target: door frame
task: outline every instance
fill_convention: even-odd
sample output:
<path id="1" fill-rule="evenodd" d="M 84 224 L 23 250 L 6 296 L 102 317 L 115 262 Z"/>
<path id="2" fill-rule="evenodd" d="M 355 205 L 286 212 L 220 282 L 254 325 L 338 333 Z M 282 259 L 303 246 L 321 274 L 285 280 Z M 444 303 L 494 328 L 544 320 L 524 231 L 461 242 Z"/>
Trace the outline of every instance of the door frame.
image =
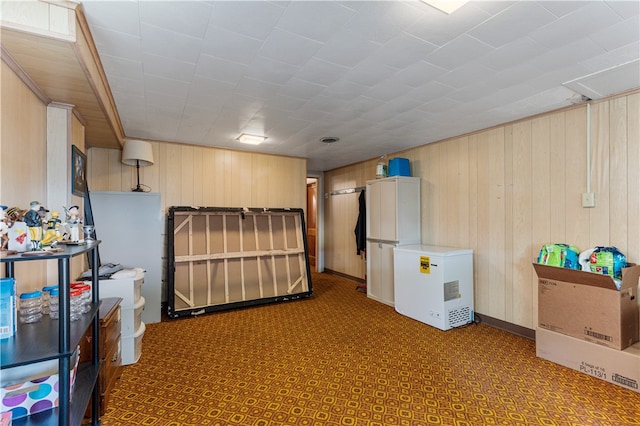
<path id="1" fill-rule="evenodd" d="M 323 172 L 307 171 L 307 178 L 313 178 L 317 180 L 317 200 L 316 223 L 317 226 L 316 231 L 316 259 L 315 272 L 324 272 L 324 200 L 329 195 L 324 193 L 324 176 Z"/>

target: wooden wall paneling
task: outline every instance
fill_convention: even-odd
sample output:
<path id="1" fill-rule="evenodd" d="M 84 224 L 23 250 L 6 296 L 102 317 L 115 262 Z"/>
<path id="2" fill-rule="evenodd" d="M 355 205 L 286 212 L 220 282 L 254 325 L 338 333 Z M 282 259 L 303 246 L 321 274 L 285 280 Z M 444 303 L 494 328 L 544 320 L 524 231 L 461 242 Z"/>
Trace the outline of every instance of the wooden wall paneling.
<path id="1" fill-rule="evenodd" d="M 136 179 L 135 176 L 135 168 L 122 163 L 122 153 L 120 150 L 108 149 L 108 158 L 109 170 L 107 178 L 108 178 L 108 190 L 113 191 L 130 192 L 135 186 Z M 93 189 L 91 185 L 89 189 Z"/>
<path id="2" fill-rule="evenodd" d="M 513 311 L 505 318 L 516 324 L 531 324 L 533 306 L 531 305 L 532 281 L 533 269 L 531 265 L 534 257 L 532 242 L 535 238 L 532 231 L 535 216 L 533 212 L 545 206 L 535 206 L 534 195 L 539 191 L 543 191 L 545 178 L 537 182 L 532 165 L 535 157 L 541 157 L 546 159 L 548 146 L 545 135 L 537 131 L 534 139 L 533 133 L 534 129 L 532 121 L 522 121 L 509 126 L 513 129 L 512 140 L 513 150 L 512 157 L 506 161 L 512 163 L 512 182 L 507 182 L 507 187 L 511 188 L 512 196 L 511 210 L 506 216 L 512 216 L 511 223 L 513 228 L 505 230 L 508 236 L 507 240 L 512 242 L 510 248 L 504 252 L 507 260 L 505 267 L 512 275 L 513 282 L 507 288 L 511 287 L 511 292 L 506 294 L 507 305 L 512 306 Z"/>
<path id="3" fill-rule="evenodd" d="M 566 116 L 564 112 L 551 114 L 549 165 L 549 200 L 551 208 L 549 212 L 550 230 L 548 241 L 539 242 L 540 245 L 547 242 L 554 243 L 561 243 L 565 241 L 566 235 L 567 214 L 566 207 L 566 196 L 567 192 L 566 183 L 566 174 L 569 173 L 566 169 L 566 156 L 570 154 L 566 147 L 566 134 L 565 130 Z"/>
<path id="4" fill-rule="evenodd" d="M 165 206 L 170 206 L 189 205 L 189 203 L 182 203 L 182 197 L 181 190 L 183 185 L 182 166 L 182 147 L 175 144 L 166 144 L 165 147 L 166 148 L 165 155 L 161 163 L 165 169 L 165 174 L 166 178 L 163 196 L 166 196 L 166 201 Z"/>
<path id="5" fill-rule="evenodd" d="M 179 161 L 180 165 L 179 170 L 180 179 L 179 192 L 179 205 L 190 206 L 198 206 L 197 193 L 202 191 L 202 181 L 200 178 L 201 168 L 199 168 L 194 151 L 194 147 L 189 145 L 180 146 L 180 154 Z"/>
<path id="6" fill-rule="evenodd" d="M 629 172 L 628 153 L 627 110 L 627 97 L 619 97 L 611 101 L 610 116 L 610 147 L 609 154 L 610 164 L 609 171 L 610 175 L 609 179 L 610 185 L 609 189 L 610 195 L 610 216 L 609 220 L 610 234 L 609 245 L 615 246 L 624 253 L 628 253 L 628 224 L 627 211 L 629 190 L 626 178 Z M 633 167 L 640 167 L 640 163 L 636 163 Z"/>
<path id="7" fill-rule="evenodd" d="M 627 119 L 628 145 L 627 150 L 628 174 L 627 178 L 628 194 L 627 216 L 628 224 L 628 233 L 629 237 L 627 258 L 629 262 L 640 263 L 640 158 L 640 119 L 640 93 L 633 94 L 628 97 Z"/>
<path id="8" fill-rule="evenodd" d="M 253 179 L 251 188 L 252 196 L 252 201 L 255 207 L 259 207 L 266 206 L 268 202 L 268 190 L 270 173 L 266 161 L 269 157 L 256 155 L 251 158 L 252 178 Z"/>
<path id="9" fill-rule="evenodd" d="M 96 148 L 90 148 L 87 153 L 88 161 L 88 179 L 90 191 L 108 191 L 109 189 L 108 183 L 109 161 L 109 154 L 111 150 Z"/>
<path id="10" fill-rule="evenodd" d="M 2 116 L 2 124 L 0 128 L 0 202 L 5 205 L 27 209 L 32 200 L 46 201 L 47 189 L 46 181 L 47 157 L 45 148 L 47 133 L 46 119 L 47 113 L 46 107 L 40 100 L 7 65 L 4 61 L 0 61 L 1 66 L 0 105 Z M 20 277 L 16 284 L 18 293 L 41 287 L 46 280 L 46 265 L 43 261 L 36 264 L 27 262 L 16 262 L 16 276 Z M 4 268 L 0 268 L 0 273 L 3 277 L 5 273 Z"/>
<path id="11" fill-rule="evenodd" d="M 477 156 L 477 216 L 476 220 L 477 224 L 477 242 L 475 260 L 477 264 L 475 269 L 476 273 L 475 278 L 477 284 L 475 290 L 477 306 L 475 306 L 475 310 L 493 316 L 497 317 L 495 313 L 491 310 L 491 299 L 492 295 L 490 285 L 490 268 L 491 256 L 489 240 L 490 236 L 490 221 L 491 209 L 489 201 L 490 195 L 489 191 L 490 143 L 489 132 L 484 131 L 476 136 Z"/>
<path id="12" fill-rule="evenodd" d="M 591 108 L 591 122 L 590 126 L 591 132 L 591 191 L 595 193 L 596 203 L 596 208 L 586 208 L 585 211 L 588 215 L 589 222 L 586 230 L 588 238 L 587 245 L 578 247 L 581 251 L 599 245 L 607 245 L 610 237 L 610 225 L 611 193 L 609 173 L 610 167 L 610 111 L 609 102 L 604 103 L 594 104 Z M 585 188 L 586 184 L 586 173 L 585 175 Z"/>
<path id="13" fill-rule="evenodd" d="M 160 172 L 161 168 L 159 163 L 158 163 L 160 155 L 159 150 L 159 146 L 160 144 L 156 142 L 152 142 L 151 144 L 153 152 L 154 163 L 153 165 L 141 168 L 141 183 L 147 186 L 147 190 L 150 192 L 160 192 Z"/>
<path id="14" fill-rule="evenodd" d="M 518 214 L 517 208 L 518 197 L 517 184 L 518 186 L 520 172 L 518 169 L 520 155 L 518 155 L 519 147 L 514 147 L 514 125 L 507 125 L 504 132 L 505 142 L 505 162 L 504 164 L 505 188 L 505 299 L 506 303 L 505 308 L 505 318 L 511 320 L 514 318 L 514 314 L 523 308 L 520 306 L 513 306 L 518 304 L 517 297 L 513 294 L 517 294 L 519 289 L 515 287 L 519 284 L 514 284 L 514 275 L 517 275 L 518 270 L 517 259 L 520 254 L 518 251 L 518 221 L 513 217 L 517 218 Z"/>
<path id="15" fill-rule="evenodd" d="M 523 291 L 519 296 L 525 301 L 529 301 L 530 317 L 514 317 L 516 323 L 524 326 L 533 327 L 537 324 L 537 300 L 538 278 L 531 264 L 536 259 L 543 244 L 552 243 L 551 234 L 551 222 L 554 221 L 555 209 L 551 202 L 552 187 L 556 185 L 552 180 L 552 160 L 554 123 L 552 117 L 547 115 L 534 119 L 532 124 L 531 145 L 531 178 L 532 184 L 531 207 L 531 239 L 528 243 L 530 247 L 530 261 L 527 265 L 528 275 L 524 274 L 521 278 L 523 283 L 528 286 L 529 294 Z M 518 280 L 514 279 L 514 284 L 518 286 Z"/>
<path id="16" fill-rule="evenodd" d="M 424 244 L 439 244 L 440 227 L 439 222 L 439 206 L 441 205 L 439 188 L 440 178 L 440 161 L 439 157 L 440 151 L 440 144 L 434 144 L 428 146 L 426 151 L 425 164 L 426 173 L 421 180 L 421 195 L 425 195 L 424 208 L 421 212 L 423 216 L 421 225 L 422 231 L 425 234 L 423 240 Z"/>
<path id="17" fill-rule="evenodd" d="M 469 149 L 468 168 L 469 172 L 468 176 L 469 182 L 469 202 L 468 227 L 468 234 L 469 248 L 474 249 L 473 259 L 474 281 L 474 309 L 478 312 L 479 301 L 478 294 L 481 287 L 479 281 L 479 262 L 478 247 L 479 245 L 478 214 L 478 148 L 479 144 L 477 134 L 469 135 L 468 142 Z"/>
<path id="18" fill-rule="evenodd" d="M 457 234 L 456 225 L 456 209 L 458 189 L 457 179 L 456 175 L 458 162 L 457 157 L 459 153 L 459 149 L 456 138 L 445 144 L 441 144 L 442 156 L 442 161 L 440 164 L 440 186 L 439 197 L 439 238 L 440 244 L 448 246 L 454 246 L 455 235 Z"/>
<path id="19" fill-rule="evenodd" d="M 203 149 L 198 152 L 198 156 L 202 156 L 202 184 L 203 188 L 202 195 L 202 206 L 216 206 L 215 189 L 217 184 L 216 179 L 217 170 L 216 169 L 215 156 L 217 151 L 212 149 Z"/>
<path id="20" fill-rule="evenodd" d="M 459 186 L 457 216 L 458 237 L 455 243 L 458 247 L 470 248 L 469 231 L 469 220 L 470 196 L 469 159 L 469 137 L 467 136 L 459 139 L 460 146 L 458 162 L 458 172 Z"/>
<path id="21" fill-rule="evenodd" d="M 503 318 L 505 306 L 505 283 L 504 268 L 506 231 L 504 227 L 506 214 L 505 210 L 504 151 L 504 128 L 498 128 L 489 131 L 489 170 L 488 174 L 489 180 L 489 248 L 488 259 L 489 263 L 490 309 L 496 317 Z"/>
<path id="22" fill-rule="evenodd" d="M 566 213 L 565 220 L 567 224 L 567 232 L 565 236 L 566 243 L 575 245 L 581 250 L 589 245 L 589 209 L 582 208 L 581 199 L 581 194 L 586 191 L 586 179 L 587 173 L 586 168 L 586 107 L 567 110 L 566 132 L 567 130 L 566 145 L 567 153 L 565 166 L 566 174 Z M 601 165 L 607 161 L 599 161 Z"/>

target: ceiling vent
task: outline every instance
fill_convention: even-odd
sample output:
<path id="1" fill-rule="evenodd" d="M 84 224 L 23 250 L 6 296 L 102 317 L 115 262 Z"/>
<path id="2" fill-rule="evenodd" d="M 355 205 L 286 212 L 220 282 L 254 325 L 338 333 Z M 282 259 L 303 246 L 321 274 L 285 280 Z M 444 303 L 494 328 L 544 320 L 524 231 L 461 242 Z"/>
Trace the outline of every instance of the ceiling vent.
<path id="1" fill-rule="evenodd" d="M 334 143 L 339 141 L 341 139 L 337 137 L 324 137 L 319 140 L 322 142 L 328 144 Z"/>
<path id="2" fill-rule="evenodd" d="M 597 72 L 563 83 L 564 86 L 590 99 L 598 99 L 617 94 L 640 87 L 640 60 L 635 60 L 614 67 Z"/>

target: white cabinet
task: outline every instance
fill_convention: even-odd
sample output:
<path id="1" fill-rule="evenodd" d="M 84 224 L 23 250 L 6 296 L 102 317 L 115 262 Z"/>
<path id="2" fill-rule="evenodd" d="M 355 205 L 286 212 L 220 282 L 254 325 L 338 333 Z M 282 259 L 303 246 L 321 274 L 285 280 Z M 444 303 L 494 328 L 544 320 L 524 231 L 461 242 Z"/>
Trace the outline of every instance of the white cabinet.
<path id="1" fill-rule="evenodd" d="M 367 293 L 368 297 L 389 305 L 394 306 L 394 280 L 393 251 L 394 247 L 409 244 L 419 244 L 421 239 L 420 222 L 420 178 L 395 176 L 390 178 L 368 181 L 366 186 L 367 236 Z"/>
<path id="2" fill-rule="evenodd" d="M 120 277 L 110 279 L 100 280 L 99 285 L 100 297 L 119 297 L 123 299 L 121 305 L 121 323 L 122 365 L 127 365 L 135 363 L 139 360 L 141 353 L 142 338 L 146 328 L 145 324 L 142 320 L 142 315 L 145 308 L 145 299 L 142 295 L 142 288 L 145 278 L 145 272 L 140 268 L 126 270 L 120 271 L 113 275 Z"/>
<path id="3" fill-rule="evenodd" d="M 473 274 L 473 253 L 471 249 L 421 245 L 396 247 L 394 251 L 395 307 L 398 313 L 443 330 L 465 325 L 473 321 L 474 309 Z"/>

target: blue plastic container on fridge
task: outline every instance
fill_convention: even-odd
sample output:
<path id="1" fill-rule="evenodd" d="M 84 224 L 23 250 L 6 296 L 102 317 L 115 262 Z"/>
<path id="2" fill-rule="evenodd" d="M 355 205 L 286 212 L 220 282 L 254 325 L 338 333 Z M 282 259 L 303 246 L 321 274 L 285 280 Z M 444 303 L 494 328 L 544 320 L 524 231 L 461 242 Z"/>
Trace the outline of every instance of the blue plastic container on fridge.
<path id="1" fill-rule="evenodd" d="M 388 176 L 411 176 L 409 160 L 405 158 L 392 158 L 389 162 L 388 172 Z"/>

